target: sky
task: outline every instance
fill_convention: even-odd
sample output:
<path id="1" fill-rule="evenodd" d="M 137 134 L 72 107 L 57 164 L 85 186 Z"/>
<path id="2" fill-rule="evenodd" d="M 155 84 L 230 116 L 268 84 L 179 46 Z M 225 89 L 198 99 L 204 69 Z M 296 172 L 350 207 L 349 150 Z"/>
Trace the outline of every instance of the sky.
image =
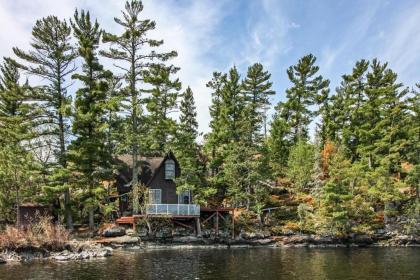
<path id="1" fill-rule="evenodd" d="M 235 65 L 244 78 L 248 66 L 259 61 L 272 74 L 273 88 L 277 93 L 270 102 L 274 105 L 285 98 L 285 91 L 290 85 L 286 73 L 287 68 L 297 62 L 299 58 L 309 53 L 315 54 L 322 75 L 331 81 L 332 93 L 340 82 L 341 75 L 349 73 L 357 60 L 377 58 L 382 61 L 388 61 L 390 68 L 399 73 L 399 81 L 411 87 L 420 80 L 420 1 L 414 0 L 355 0 L 349 1 L 341 0 L 234 0 L 145 0 L 142 16 L 156 21 L 157 29 L 150 33 L 150 37 L 164 40 L 163 50 L 176 50 L 179 56 L 170 62 L 181 68 L 178 74 L 184 89 L 189 85 L 193 90 L 197 106 L 199 130 L 204 133 L 209 131 L 208 125 L 210 120 L 208 109 L 211 103 L 211 91 L 205 86 L 214 71 L 226 72 L 231 67 Z M 72 16 L 75 8 L 89 10 L 92 17 L 97 18 L 103 29 L 118 34 L 121 30 L 112 18 L 120 15 L 126 1 L 110 0 L 0 0 L 0 57 L 13 56 L 12 47 L 17 46 L 28 51 L 31 38 L 31 29 L 36 20 L 52 14 L 67 20 Z M 104 58 L 104 65 L 111 67 L 112 63 Z"/>

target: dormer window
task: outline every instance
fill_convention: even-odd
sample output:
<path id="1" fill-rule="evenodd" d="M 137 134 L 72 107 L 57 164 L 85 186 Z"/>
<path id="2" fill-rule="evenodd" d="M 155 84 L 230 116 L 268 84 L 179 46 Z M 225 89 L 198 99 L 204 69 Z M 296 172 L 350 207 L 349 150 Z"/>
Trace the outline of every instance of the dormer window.
<path id="1" fill-rule="evenodd" d="M 171 180 L 175 178 L 175 164 L 174 160 L 170 159 L 167 159 L 165 162 L 165 179 L 167 180 Z"/>

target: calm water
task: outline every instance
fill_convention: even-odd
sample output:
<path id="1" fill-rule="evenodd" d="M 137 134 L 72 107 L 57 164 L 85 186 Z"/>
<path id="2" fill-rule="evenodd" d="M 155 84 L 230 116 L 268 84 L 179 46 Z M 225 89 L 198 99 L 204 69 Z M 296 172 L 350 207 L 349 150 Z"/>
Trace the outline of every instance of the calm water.
<path id="1" fill-rule="evenodd" d="M 39 263 L 7 265 L 0 265 L 0 279 L 149 279 L 394 279 L 420 279 L 420 248 L 409 248 L 321 249 L 295 248 L 280 249 L 276 248 L 240 249 L 185 249 L 176 248 L 142 251 L 116 251 L 113 257 L 103 259 L 62 263 Z"/>

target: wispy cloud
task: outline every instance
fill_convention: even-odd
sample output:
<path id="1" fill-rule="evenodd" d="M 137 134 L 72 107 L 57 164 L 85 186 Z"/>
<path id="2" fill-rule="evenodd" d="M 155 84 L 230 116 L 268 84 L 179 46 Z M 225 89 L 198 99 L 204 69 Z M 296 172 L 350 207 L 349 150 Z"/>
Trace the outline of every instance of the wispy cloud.
<path id="1" fill-rule="evenodd" d="M 404 11 L 396 20 L 396 23 L 384 38 L 384 49 L 381 57 L 390 62 L 390 66 L 399 74 L 408 85 L 414 85 L 414 83 L 420 81 L 420 72 L 419 68 L 420 56 L 420 2 L 417 2 L 417 4 Z"/>

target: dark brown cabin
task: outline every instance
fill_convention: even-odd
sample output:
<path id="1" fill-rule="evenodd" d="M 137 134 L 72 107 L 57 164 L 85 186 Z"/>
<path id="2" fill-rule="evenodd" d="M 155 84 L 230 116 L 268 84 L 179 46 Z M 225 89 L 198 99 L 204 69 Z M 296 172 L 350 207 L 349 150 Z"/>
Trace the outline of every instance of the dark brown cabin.
<path id="1" fill-rule="evenodd" d="M 138 177 L 140 183 L 148 187 L 149 195 L 148 194 L 149 199 L 148 204 L 154 204 L 158 205 L 165 204 L 191 204 L 191 192 L 185 192 L 178 195 L 176 192 L 176 185 L 174 179 L 179 176 L 181 171 L 179 163 L 172 152 L 168 152 L 164 157 L 141 157 L 139 161 L 140 167 Z M 129 204 L 130 206 L 128 195 L 132 189 L 132 169 L 133 163 L 131 155 L 123 155 L 118 158 L 120 162 L 121 167 L 117 176 L 116 181 L 117 188 L 119 195 L 120 213 L 123 214 L 129 211 Z"/>

